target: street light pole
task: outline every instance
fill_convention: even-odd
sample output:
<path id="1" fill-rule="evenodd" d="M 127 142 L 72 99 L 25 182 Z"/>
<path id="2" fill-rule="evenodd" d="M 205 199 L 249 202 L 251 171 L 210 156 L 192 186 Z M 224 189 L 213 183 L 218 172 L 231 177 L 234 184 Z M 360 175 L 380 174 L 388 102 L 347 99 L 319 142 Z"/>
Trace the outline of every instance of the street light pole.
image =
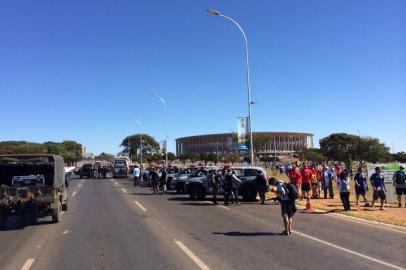
<path id="1" fill-rule="evenodd" d="M 250 139 L 250 153 L 251 165 L 254 165 L 253 138 L 252 131 L 252 119 L 251 115 L 252 111 L 251 106 L 254 102 L 251 99 L 250 75 L 249 63 L 249 59 L 248 44 L 246 35 L 243 29 L 240 24 L 233 19 L 227 16 L 222 14 L 218 11 L 212 9 L 208 9 L 207 12 L 211 14 L 225 18 L 232 22 L 239 29 L 242 34 L 244 40 L 245 48 L 246 71 L 246 78 L 248 97 L 248 124 Z"/>
<path id="2" fill-rule="evenodd" d="M 168 164 L 168 160 L 167 147 L 167 141 L 168 137 L 167 132 L 167 104 L 163 97 L 160 96 L 154 93 L 152 93 L 150 94 L 158 98 L 164 106 L 165 112 L 165 131 L 165 165 L 167 168 Z"/>

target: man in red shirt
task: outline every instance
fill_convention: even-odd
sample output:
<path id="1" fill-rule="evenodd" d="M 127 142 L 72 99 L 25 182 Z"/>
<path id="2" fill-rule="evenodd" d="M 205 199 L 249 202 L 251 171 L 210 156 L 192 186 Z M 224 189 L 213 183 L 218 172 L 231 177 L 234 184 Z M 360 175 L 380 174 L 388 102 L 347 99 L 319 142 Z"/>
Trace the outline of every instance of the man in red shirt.
<path id="1" fill-rule="evenodd" d="M 311 169 L 309 169 L 307 164 L 304 164 L 304 167 L 302 173 L 302 184 L 301 188 L 302 192 L 302 197 L 305 196 L 307 200 L 308 199 L 310 198 L 309 195 L 311 188 L 312 173 Z"/>
<path id="2" fill-rule="evenodd" d="M 288 170 L 288 176 L 290 180 L 291 183 L 296 186 L 296 189 L 299 190 L 299 185 L 301 181 L 301 176 L 299 168 L 296 166 L 292 167 L 291 166 Z"/>

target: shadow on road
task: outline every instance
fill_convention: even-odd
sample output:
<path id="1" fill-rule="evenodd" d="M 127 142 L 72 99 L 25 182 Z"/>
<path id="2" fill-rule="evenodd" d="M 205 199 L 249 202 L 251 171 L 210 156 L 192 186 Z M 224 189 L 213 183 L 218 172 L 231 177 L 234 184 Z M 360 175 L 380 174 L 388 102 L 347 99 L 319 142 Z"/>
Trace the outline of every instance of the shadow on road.
<path id="1" fill-rule="evenodd" d="M 216 206 L 212 203 L 204 202 L 190 202 L 188 203 L 181 203 L 180 205 L 198 206 Z"/>
<path id="2" fill-rule="evenodd" d="M 236 237 L 247 236 L 280 236 L 284 235 L 282 233 L 264 232 L 240 232 L 237 231 L 233 232 L 215 232 L 211 234 L 219 235 L 232 236 Z"/>
<path id="3" fill-rule="evenodd" d="M 52 221 L 40 220 L 35 221 L 37 222 L 31 221 L 25 221 L 23 217 L 21 216 L 10 216 L 7 221 L 7 222 L 6 226 L 0 227 L 0 231 L 9 231 L 22 230 L 27 227 L 32 226 L 36 226 L 52 224 L 54 223 Z"/>

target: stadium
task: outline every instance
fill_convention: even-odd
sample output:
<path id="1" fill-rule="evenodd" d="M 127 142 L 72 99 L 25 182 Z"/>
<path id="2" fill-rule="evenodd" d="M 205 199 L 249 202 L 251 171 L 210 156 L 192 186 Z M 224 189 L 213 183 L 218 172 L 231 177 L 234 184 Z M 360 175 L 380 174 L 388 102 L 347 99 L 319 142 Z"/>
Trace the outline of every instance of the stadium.
<path id="1" fill-rule="evenodd" d="M 256 136 L 263 138 L 263 142 L 259 148 L 254 150 L 257 155 L 265 155 L 281 157 L 285 157 L 299 151 L 304 148 L 313 148 L 313 134 L 309 133 L 295 132 L 253 132 L 254 140 Z M 192 136 L 184 137 L 176 139 L 176 155 L 186 155 L 194 152 L 199 153 L 217 153 L 224 154 L 237 152 L 237 133 L 223 133 L 221 134 L 213 134 Z"/>

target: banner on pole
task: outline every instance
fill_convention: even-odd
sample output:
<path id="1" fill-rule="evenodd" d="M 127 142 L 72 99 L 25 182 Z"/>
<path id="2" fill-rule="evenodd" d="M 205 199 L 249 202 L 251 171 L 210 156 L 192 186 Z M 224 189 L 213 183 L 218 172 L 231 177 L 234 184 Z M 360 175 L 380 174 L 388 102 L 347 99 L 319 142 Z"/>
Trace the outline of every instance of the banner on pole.
<path id="1" fill-rule="evenodd" d="M 247 151 L 249 148 L 248 126 L 247 124 L 248 120 L 245 116 L 244 118 L 239 118 L 238 121 L 238 125 L 237 130 L 238 134 L 238 143 L 237 147 L 238 151 Z"/>

